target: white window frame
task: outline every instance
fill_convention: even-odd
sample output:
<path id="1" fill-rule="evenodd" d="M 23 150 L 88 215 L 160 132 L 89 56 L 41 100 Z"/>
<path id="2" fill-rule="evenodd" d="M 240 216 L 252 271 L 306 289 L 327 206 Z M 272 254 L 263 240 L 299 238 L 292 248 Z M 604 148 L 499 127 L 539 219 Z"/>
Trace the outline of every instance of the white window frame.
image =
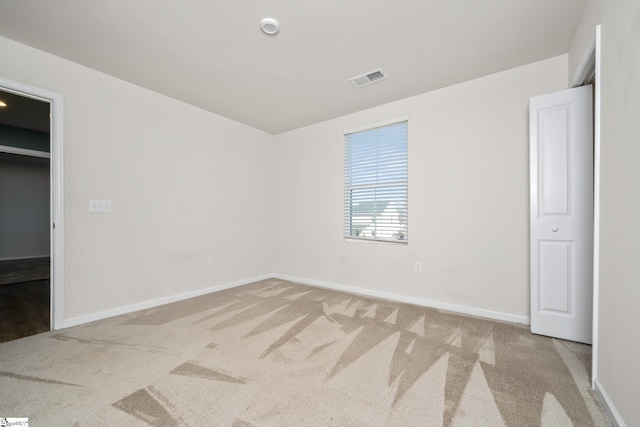
<path id="1" fill-rule="evenodd" d="M 408 244 L 408 162 L 408 133 L 409 131 L 408 116 L 404 116 L 344 131 L 344 191 L 343 224 L 343 235 L 346 241 L 367 242 L 399 244 Z M 406 164 L 404 164 L 404 178 L 392 183 L 386 182 L 381 182 L 369 183 L 361 185 L 353 185 L 352 179 L 353 165 L 353 158 L 347 138 L 353 134 L 371 131 L 375 129 L 382 128 L 402 123 L 406 124 L 406 135 L 405 148 Z M 352 193 L 354 189 L 379 188 L 384 188 L 399 187 L 402 189 L 393 195 L 394 199 L 400 196 L 401 203 L 404 207 L 402 214 L 397 216 L 402 218 L 403 229 L 402 238 L 398 238 L 397 232 L 393 237 L 388 236 L 380 237 L 373 232 L 371 236 L 363 235 L 354 235 Z M 383 226 L 379 229 L 374 225 L 374 230 L 388 231 L 393 230 L 393 227 L 389 228 Z M 372 200 L 378 200 L 375 195 Z"/>

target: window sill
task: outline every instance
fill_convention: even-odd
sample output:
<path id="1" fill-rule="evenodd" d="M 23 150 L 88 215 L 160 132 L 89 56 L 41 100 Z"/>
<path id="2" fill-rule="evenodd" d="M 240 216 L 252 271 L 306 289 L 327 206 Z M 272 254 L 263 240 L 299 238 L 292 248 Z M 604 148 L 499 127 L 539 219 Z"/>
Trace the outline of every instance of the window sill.
<path id="1" fill-rule="evenodd" d="M 399 240 L 395 241 L 385 240 L 379 240 L 366 238 L 344 237 L 344 241 L 348 243 L 368 243 L 372 244 L 393 245 L 408 245 L 408 240 Z"/>

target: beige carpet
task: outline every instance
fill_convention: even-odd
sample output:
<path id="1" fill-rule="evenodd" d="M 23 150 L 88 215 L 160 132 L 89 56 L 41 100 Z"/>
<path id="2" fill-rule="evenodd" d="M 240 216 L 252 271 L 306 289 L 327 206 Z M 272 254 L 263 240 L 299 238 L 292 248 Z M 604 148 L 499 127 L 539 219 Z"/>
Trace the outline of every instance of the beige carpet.
<path id="1" fill-rule="evenodd" d="M 446 313 L 426 308 L 358 296 L 276 280 L 268 280 L 214 294 L 89 324 L 0 344 L 0 417 L 28 417 L 32 426 L 334 426 L 594 426 L 609 425 L 589 386 L 590 347 L 530 334 L 524 327 Z"/>

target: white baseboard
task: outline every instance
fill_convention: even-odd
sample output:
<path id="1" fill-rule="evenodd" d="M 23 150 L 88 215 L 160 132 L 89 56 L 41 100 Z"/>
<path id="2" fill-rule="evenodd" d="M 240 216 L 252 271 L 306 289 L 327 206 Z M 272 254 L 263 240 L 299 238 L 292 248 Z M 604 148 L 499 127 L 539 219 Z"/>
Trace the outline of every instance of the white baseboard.
<path id="1" fill-rule="evenodd" d="M 87 323 L 112 317 L 175 302 L 216 292 L 271 278 L 272 274 L 259 276 L 193 291 L 143 302 L 135 304 L 86 315 L 63 320 L 61 329 L 76 326 Z"/>
<path id="2" fill-rule="evenodd" d="M 616 423 L 618 427 L 626 427 L 625 423 L 609 396 L 602 385 L 597 378 L 594 381 L 594 391 L 596 395 L 600 401 L 608 415 L 611 421 Z"/>
<path id="3" fill-rule="evenodd" d="M 458 313 L 480 317 L 514 323 L 530 325 L 530 317 L 465 306 L 447 303 L 434 300 L 413 297 L 392 293 L 380 291 L 376 291 L 363 288 L 297 277 L 278 274 L 273 274 L 274 278 L 332 289 L 366 296 L 375 297 L 427 307 L 445 310 Z"/>
<path id="4" fill-rule="evenodd" d="M 398 294 L 327 282 L 279 274 L 268 274 L 180 294 L 161 298 L 90 314 L 63 320 L 62 325 L 59 329 L 71 327 L 124 314 L 155 307 L 239 286 L 271 278 L 275 278 L 361 295 L 380 298 L 459 313 L 496 320 L 528 325 L 531 321 L 529 317 L 476 308 Z"/>

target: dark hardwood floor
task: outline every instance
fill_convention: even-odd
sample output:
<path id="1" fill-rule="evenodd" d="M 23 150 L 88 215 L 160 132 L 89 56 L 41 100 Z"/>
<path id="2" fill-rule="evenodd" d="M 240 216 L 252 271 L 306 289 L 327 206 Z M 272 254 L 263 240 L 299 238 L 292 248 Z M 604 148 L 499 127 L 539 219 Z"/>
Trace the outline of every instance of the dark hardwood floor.
<path id="1" fill-rule="evenodd" d="M 48 279 L 38 280 L 0 285 L 0 342 L 5 342 L 50 330 L 50 287 Z"/>
<path id="2" fill-rule="evenodd" d="M 40 258 L 34 258 L 0 261 L 0 285 L 21 282 L 33 281 L 47 279 L 50 277 L 50 257 L 42 257 Z"/>

